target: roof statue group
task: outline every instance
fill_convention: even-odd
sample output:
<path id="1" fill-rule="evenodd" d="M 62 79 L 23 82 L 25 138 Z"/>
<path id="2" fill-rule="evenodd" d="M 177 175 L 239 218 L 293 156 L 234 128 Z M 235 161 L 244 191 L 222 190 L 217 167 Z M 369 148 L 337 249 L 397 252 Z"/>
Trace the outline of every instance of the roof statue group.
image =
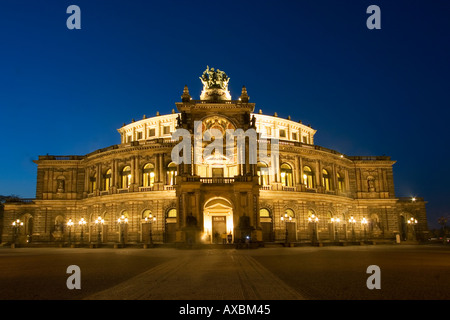
<path id="1" fill-rule="evenodd" d="M 228 83 L 230 79 L 226 74 L 225 72 L 218 69 L 215 70 L 214 68 L 209 69 L 208 65 L 206 70 L 205 70 L 200 78 L 205 88 L 209 89 L 216 88 L 227 90 L 228 86 Z"/>

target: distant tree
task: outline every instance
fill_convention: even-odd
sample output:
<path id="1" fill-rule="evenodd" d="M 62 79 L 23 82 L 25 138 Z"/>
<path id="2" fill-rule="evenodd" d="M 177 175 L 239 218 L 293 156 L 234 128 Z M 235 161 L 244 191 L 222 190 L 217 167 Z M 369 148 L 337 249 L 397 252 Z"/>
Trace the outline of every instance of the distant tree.
<path id="1" fill-rule="evenodd" d="M 4 204 L 6 202 L 12 201 L 20 199 L 20 197 L 16 195 L 10 195 L 8 196 L 0 195 L 0 204 Z"/>

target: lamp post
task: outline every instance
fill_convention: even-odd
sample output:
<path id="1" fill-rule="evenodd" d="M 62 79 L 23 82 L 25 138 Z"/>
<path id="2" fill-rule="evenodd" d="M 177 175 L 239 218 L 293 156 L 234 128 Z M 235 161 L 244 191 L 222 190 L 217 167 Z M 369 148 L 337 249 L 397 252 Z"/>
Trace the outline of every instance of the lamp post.
<path id="1" fill-rule="evenodd" d="M 97 224 L 98 235 L 97 239 L 98 245 L 99 247 L 101 243 L 101 229 L 104 223 L 104 219 L 100 218 L 102 217 L 100 215 L 95 221 L 96 226 Z"/>
<path id="2" fill-rule="evenodd" d="M 71 231 L 72 227 L 74 224 L 74 223 L 70 217 L 68 223 L 67 221 L 67 226 L 69 230 L 69 245 L 71 245 Z"/>
<path id="3" fill-rule="evenodd" d="M 81 218 L 78 223 L 80 225 L 81 229 L 81 234 L 80 238 L 81 244 L 82 246 L 84 239 L 84 228 L 87 222 L 86 222 L 84 218 Z"/>
<path id="4" fill-rule="evenodd" d="M 19 219 L 16 219 L 16 220 L 12 222 L 13 232 L 13 241 L 12 241 L 14 246 L 15 246 L 20 227 L 23 226 L 23 222 Z"/>
<path id="5" fill-rule="evenodd" d="M 124 228 L 121 226 L 128 223 L 128 218 L 123 215 L 118 219 L 119 226 L 120 238 L 121 239 L 119 239 L 123 246 L 124 244 L 125 246 L 124 232 Z"/>
<path id="6" fill-rule="evenodd" d="M 331 218 L 331 221 L 333 225 L 334 231 L 334 241 L 339 242 L 338 223 L 339 225 L 340 219 L 338 218 Z"/>
<path id="7" fill-rule="evenodd" d="M 313 213 L 308 219 L 309 222 L 314 224 L 313 227 L 313 237 L 312 241 L 314 245 L 318 240 L 317 237 L 317 224 L 319 220 Z"/>
<path id="8" fill-rule="evenodd" d="M 287 223 L 292 221 L 292 217 L 285 213 L 284 218 L 282 215 L 281 217 L 281 221 L 285 223 L 285 243 L 287 246 L 288 242 L 288 227 Z"/>
<path id="9" fill-rule="evenodd" d="M 349 220 L 350 225 L 351 223 L 352 229 L 352 241 L 355 241 L 356 240 L 355 237 L 354 225 L 356 222 L 356 221 L 352 215 Z"/>
<path id="10" fill-rule="evenodd" d="M 156 217 L 153 217 L 151 213 L 150 213 L 148 217 L 145 217 L 145 223 L 149 224 L 149 245 L 151 246 L 153 245 L 152 236 L 152 223 L 156 221 Z"/>
<path id="11" fill-rule="evenodd" d="M 361 223 L 363 225 L 364 231 L 364 237 L 363 241 L 367 241 L 366 227 L 368 222 L 366 218 L 364 217 L 363 216 Z"/>
<path id="12" fill-rule="evenodd" d="M 408 219 L 407 223 L 412 226 L 412 229 L 413 239 L 416 240 L 415 230 L 414 226 L 416 225 L 418 221 L 415 218 L 411 217 L 412 218 Z"/>

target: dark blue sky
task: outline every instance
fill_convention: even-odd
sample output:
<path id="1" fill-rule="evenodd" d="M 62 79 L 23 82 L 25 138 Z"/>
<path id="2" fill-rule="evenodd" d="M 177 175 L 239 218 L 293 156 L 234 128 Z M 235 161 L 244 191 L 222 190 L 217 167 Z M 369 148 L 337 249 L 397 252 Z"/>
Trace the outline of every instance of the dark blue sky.
<path id="1" fill-rule="evenodd" d="M 394 173 L 397 196 L 417 196 L 426 198 L 430 225 L 436 225 L 437 217 L 450 214 L 449 205 L 450 194 L 449 137 L 448 131 L 450 80 L 449 44 L 450 34 L 450 1 L 355 1 L 147 1 L 55 0 L 37 1 L 1 0 L 0 5 L 0 107 L 2 120 L 0 194 L 35 197 L 36 165 L 31 161 L 41 155 L 81 155 L 121 142 L 116 129 L 134 119 L 171 112 L 182 93 L 183 86 L 188 85 L 191 95 L 198 98 L 201 91 L 200 76 L 207 65 L 224 70 L 230 77 L 230 90 L 233 98 L 239 97 L 241 85 L 246 85 L 250 97 L 264 113 L 300 120 L 318 130 L 315 143 L 351 155 L 389 155 L 395 160 Z M 81 7 L 81 30 L 68 30 L 66 8 L 72 3 Z M 368 30 L 366 8 L 374 3 L 381 8 L 381 30 Z"/>

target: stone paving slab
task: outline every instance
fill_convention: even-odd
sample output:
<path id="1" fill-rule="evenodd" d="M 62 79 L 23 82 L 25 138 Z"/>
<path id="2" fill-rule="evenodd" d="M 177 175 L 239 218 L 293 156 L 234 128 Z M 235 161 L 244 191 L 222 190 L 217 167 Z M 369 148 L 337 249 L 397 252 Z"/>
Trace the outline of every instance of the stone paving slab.
<path id="1" fill-rule="evenodd" d="M 234 250 L 201 250 L 190 253 L 157 266 L 115 286 L 92 295 L 85 299 L 106 300 L 198 300 L 302 300 L 306 297 L 290 287 L 249 255 L 243 255 Z"/>

